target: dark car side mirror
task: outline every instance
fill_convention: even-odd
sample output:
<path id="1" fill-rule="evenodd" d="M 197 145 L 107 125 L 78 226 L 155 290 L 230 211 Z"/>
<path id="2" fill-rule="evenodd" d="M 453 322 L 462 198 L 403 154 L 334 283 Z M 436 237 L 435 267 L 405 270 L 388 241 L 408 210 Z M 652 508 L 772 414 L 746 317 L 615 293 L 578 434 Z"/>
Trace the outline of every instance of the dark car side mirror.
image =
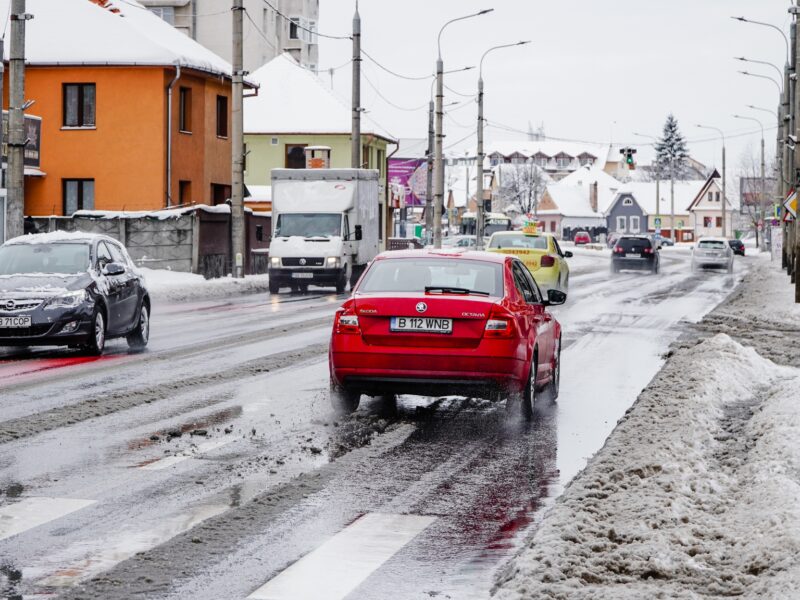
<path id="1" fill-rule="evenodd" d="M 547 293 L 547 299 L 543 304 L 546 306 L 561 305 L 565 303 L 567 299 L 567 294 L 560 290 L 550 289 Z"/>
<path id="2" fill-rule="evenodd" d="M 355 225 L 354 233 L 354 237 L 356 241 L 358 241 L 362 240 L 363 235 L 362 234 L 362 226 L 360 225 Z"/>
<path id="3" fill-rule="evenodd" d="M 570 258 L 573 257 L 573 252 L 569 251 L 565 251 L 564 253 L 564 257 L 566 258 Z"/>
<path id="4" fill-rule="evenodd" d="M 103 274 L 109 276 L 116 276 L 124 274 L 126 270 L 124 266 L 118 263 L 112 263 L 107 264 L 103 269 Z"/>

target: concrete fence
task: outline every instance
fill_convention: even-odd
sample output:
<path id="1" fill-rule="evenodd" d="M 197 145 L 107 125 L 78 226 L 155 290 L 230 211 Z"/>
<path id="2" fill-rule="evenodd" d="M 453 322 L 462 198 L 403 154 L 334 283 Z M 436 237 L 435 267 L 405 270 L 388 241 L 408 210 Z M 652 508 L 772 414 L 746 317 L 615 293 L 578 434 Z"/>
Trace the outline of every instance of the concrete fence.
<path id="1" fill-rule="evenodd" d="M 38 233 L 61 230 L 105 234 L 122 242 L 137 265 L 155 269 L 167 269 L 201 274 L 208 278 L 220 277 L 232 272 L 230 212 L 228 205 L 214 206 L 200 206 L 151 212 L 80 211 L 69 217 L 30 217 L 26 219 L 26 232 Z M 245 269 L 247 273 L 266 273 L 271 229 L 271 216 L 267 213 L 257 213 L 247 210 L 245 214 L 246 224 L 246 246 Z"/>

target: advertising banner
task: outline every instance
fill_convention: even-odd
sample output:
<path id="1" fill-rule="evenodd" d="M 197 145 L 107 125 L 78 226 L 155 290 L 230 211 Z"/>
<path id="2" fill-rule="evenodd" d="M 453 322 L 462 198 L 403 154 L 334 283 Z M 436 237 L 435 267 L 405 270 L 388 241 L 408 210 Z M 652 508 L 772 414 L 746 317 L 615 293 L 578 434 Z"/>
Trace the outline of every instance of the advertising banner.
<path id="1" fill-rule="evenodd" d="M 40 161 L 41 135 L 41 118 L 29 115 L 25 115 L 24 120 L 24 129 L 26 141 L 26 145 L 24 151 L 24 165 L 27 167 L 39 168 L 41 166 Z M 8 122 L 8 113 L 4 110 L 2 114 L 3 141 L 2 146 L 2 160 L 7 163 Z"/>
<path id="2" fill-rule="evenodd" d="M 388 172 L 388 181 L 392 194 L 392 200 L 396 207 L 407 206 L 405 207 L 421 206 L 425 205 L 425 195 L 427 180 L 427 161 L 423 159 L 393 159 L 389 159 Z"/>

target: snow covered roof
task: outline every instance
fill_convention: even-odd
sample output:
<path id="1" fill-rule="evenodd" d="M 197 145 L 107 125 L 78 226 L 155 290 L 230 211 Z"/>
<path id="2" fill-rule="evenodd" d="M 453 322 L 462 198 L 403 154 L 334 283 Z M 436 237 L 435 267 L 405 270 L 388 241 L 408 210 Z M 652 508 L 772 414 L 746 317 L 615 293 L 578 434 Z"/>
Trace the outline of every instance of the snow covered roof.
<path id="1" fill-rule="evenodd" d="M 624 184 L 607 173 L 601 167 L 593 167 L 583 166 L 559 181 L 559 185 L 569 185 L 588 190 L 592 184 L 597 183 L 598 195 L 598 212 L 605 213 L 613 202 L 619 189 L 623 187 Z"/>
<path id="2" fill-rule="evenodd" d="M 619 194 L 631 194 L 645 213 L 651 215 L 658 214 L 656 203 L 656 182 L 630 182 L 623 185 L 619 190 Z M 675 213 L 681 215 L 688 215 L 690 205 L 706 182 L 702 180 L 690 180 L 686 181 L 675 181 L 674 185 L 675 205 Z M 670 213 L 670 180 L 660 181 L 659 195 L 660 199 L 660 211 L 661 215 Z"/>
<path id="3" fill-rule="evenodd" d="M 491 143 L 487 145 L 486 155 L 499 154 L 508 157 L 515 153 L 530 157 L 536 154 L 543 154 L 549 157 L 554 157 L 560 154 L 575 158 L 583 154 L 590 154 L 598 159 L 603 165 L 609 153 L 608 146 L 587 143 L 565 142 L 553 140 L 535 141 L 521 140 L 523 141 L 500 141 Z"/>
<path id="4" fill-rule="evenodd" d="M 249 134 L 347 134 L 351 133 L 352 119 L 351 108 L 336 96 L 316 75 L 303 67 L 289 55 L 284 53 L 279 55 L 252 73 L 249 77 L 260 86 L 258 95 L 244 98 L 244 133 Z M 362 114 L 362 133 L 378 136 L 393 143 L 396 139 L 367 117 Z"/>
<path id="5" fill-rule="evenodd" d="M 559 209 L 552 214 L 559 214 L 566 217 L 602 217 L 602 213 L 593 211 L 590 202 L 590 192 L 589 187 L 581 187 L 574 185 L 566 185 L 560 183 L 547 186 L 547 191 L 550 197 Z"/>
<path id="6" fill-rule="evenodd" d="M 104 8 L 89 0 L 28 0 L 26 11 L 34 17 L 26 23 L 26 63 L 32 65 L 91 65 L 166 66 L 175 65 L 230 77 L 232 65 L 171 26 L 134 0 L 109 0 Z M 10 0 L 0 0 L 0 15 L 9 15 Z M 10 45 L 5 43 L 5 59 L 8 60 Z"/>
<path id="7" fill-rule="evenodd" d="M 272 198 L 272 185 L 249 185 L 248 183 L 247 188 L 250 192 L 251 196 L 244 200 L 249 203 L 264 202 L 271 202 Z"/>

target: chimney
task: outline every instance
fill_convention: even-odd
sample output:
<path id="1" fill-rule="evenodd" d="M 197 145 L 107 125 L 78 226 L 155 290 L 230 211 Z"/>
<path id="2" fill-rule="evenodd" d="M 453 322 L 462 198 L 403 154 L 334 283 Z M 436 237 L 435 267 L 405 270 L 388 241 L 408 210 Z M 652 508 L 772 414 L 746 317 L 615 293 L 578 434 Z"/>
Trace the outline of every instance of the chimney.
<path id="1" fill-rule="evenodd" d="M 599 183 L 595 182 L 590 185 L 590 195 L 589 193 L 590 204 L 592 211 L 596 213 L 598 212 L 598 184 Z"/>

